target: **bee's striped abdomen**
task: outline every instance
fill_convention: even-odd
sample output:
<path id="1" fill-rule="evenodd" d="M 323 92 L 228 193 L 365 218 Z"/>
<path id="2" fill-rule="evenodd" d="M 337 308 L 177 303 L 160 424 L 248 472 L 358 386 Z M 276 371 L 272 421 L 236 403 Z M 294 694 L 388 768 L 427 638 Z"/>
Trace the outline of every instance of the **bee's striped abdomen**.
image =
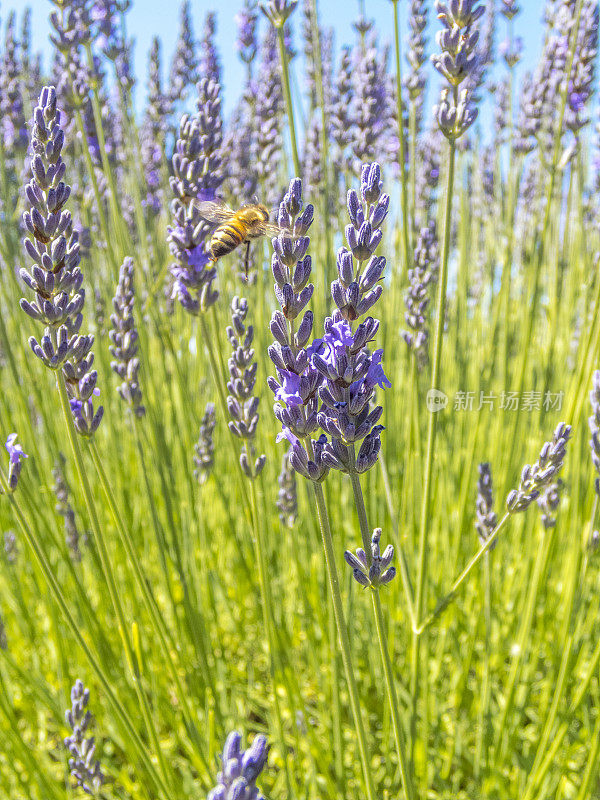
<path id="1" fill-rule="evenodd" d="M 210 244 L 211 257 L 215 260 L 231 252 L 244 241 L 246 234 L 245 228 L 232 220 L 221 225 L 213 232 Z"/>

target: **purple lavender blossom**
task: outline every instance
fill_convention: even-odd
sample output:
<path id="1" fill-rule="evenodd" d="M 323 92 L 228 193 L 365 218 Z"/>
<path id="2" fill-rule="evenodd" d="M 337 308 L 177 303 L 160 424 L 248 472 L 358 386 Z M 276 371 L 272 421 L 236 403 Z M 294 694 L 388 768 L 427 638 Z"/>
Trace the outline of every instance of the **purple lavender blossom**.
<path id="1" fill-rule="evenodd" d="M 148 101 L 141 129 L 141 153 L 146 175 L 146 183 L 147 189 L 146 196 L 142 201 L 145 207 L 154 214 L 158 215 L 162 209 L 164 193 L 162 189 L 161 172 L 163 168 L 166 132 L 166 118 L 170 110 L 170 99 L 164 95 L 161 83 L 161 50 L 159 37 L 154 37 L 148 59 Z"/>
<path id="2" fill-rule="evenodd" d="M 232 325 L 227 327 L 227 335 L 233 350 L 228 362 L 229 373 L 227 407 L 231 419 L 228 424 L 231 433 L 243 440 L 243 448 L 240 457 L 240 464 L 244 473 L 250 480 L 254 480 L 261 472 L 266 462 L 265 454 L 256 457 L 253 443 L 259 419 L 258 410 L 259 398 L 253 395 L 258 364 L 254 359 L 255 352 L 252 346 L 254 333 L 252 326 L 245 326 L 248 307 L 247 299 L 235 296 L 231 304 L 231 313 Z"/>
<path id="3" fill-rule="evenodd" d="M 394 555 L 394 549 L 392 545 L 388 545 L 382 555 L 380 551 L 380 540 L 382 533 L 381 528 L 376 528 L 373 532 L 371 540 L 371 551 L 367 554 L 363 548 L 358 548 L 355 555 L 347 549 L 344 554 L 345 560 L 353 570 L 353 577 L 362 587 L 369 587 L 376 590 L 390 582 L 396 576 L 396 569 L 390 565 Z"/>
<path id="4" fill-rule="evenodd" d="M 278 493 L 277 508 L 279 512 L 279 518 L 283 525 L 291 529 L 294 525 L 298 514 L 297 489 L 297 484 L 294 470 L 291 465 L 290 458 L 290 449 L 283 455 L 281 469 L 278 478 Z"/>
<path id="5" fill-rule="evenodd" d="M 196 54 L 196 45 L 193 32 L 191 11 L 189 0 L 184 0 L 181 5 L 180 12 L 180 27 L 176 46 L 171 65 L 169 77 L 169 92 L 172 103 L 183 101 L 188 87 L 196 84 L 199 79 L 199 69 Z"/>
<path id="6" fill-rule="evenodd" d="M 516 1 L 517 0 L 501 0 L 501 4 L 500 13 L 505 16 L 506 20 L 512 20 L 520 11 L 520 9 Z"/>
<path id="7" fill-rule="evenodd" d="M 545 530 L 556 526 L 556 512 L 560 503 L 561 495 L 564 488 L 564 482 L 560 479 L 550 484 L 537 499 L 537 503 L 540 510 L 542 524 Z"/>
<path id="8" fill-rule="evenodd" d="M 278 176 L 281 162 L 283 97 L 276 34 L 273 28 L 269 27 L 261 44 L 260 61 L 257 79 L 255 112 L 256 136 L 254 143 L 254 158 L 258 180 L 263 188 L 265 201 L 272 204 L 280 197 Z"/>
<path id="9" fill-rule="evenodd" d="M 11 12 L 7 22 L 4 53 L 0 73 L 0 111 L 2 115 L 2 134 L 4 141 L 4 151 L 9 167 L 16 172 L 16 165 L 23 157 L 27 148 L 28 140 L 23 106 L 22 91 L 22 66 L 17 62 L 16 51 L 17 45 L 15 39 L 15 13 Z"/>
<path id="10" fill-rule="evenodd" d="M 201 78 L 207 79 L 216 84 L 221 84 L 221 67 L 214 40 L 216 32 L 216 16 L 214 12 L 207 12 L 205 19 L 203 32 L 200 44 L 199 74 Z"/>
<path id="11" fill-rule="evenodd" d="M 587 124 L 589 120 L 583 112 L 592 95 L 595 77 L 595 66 L 598 49 L 599 11 L 597 3 L 592 0 L 587 0 L 582 6 L 574 58 L 571 73 L 569 77 L 567 91 L 567 106 L 565 114 L 565 127 L 577 135 L 583 126 Z"/>
<path id="12" fill-rule="evenodd" d="M 20 444 L 17 443 L 17 433 L 10 433 L 6 441 L 5 447 L 9 455 L 8 486 L 10 492 L 14 492 L 17 486 L 22 466 L 22 461 L 29 457 L 23 450 Z"/>
<path id="13" fill-rule="evenodd" d="M 265 0 L 260 6 L 261 10 L 270 21 L 274 28 L 282 28 L 290 16 L 298 5 L 298 0 Z"/>
<path id="14" fill-rule="evenodd" d="M 532 501 L 537 499 L 542 491 L 555 481 L 563 465 L 566 452 L 566 446 L 571 436 L 571 427 L 562 422 L 556 428 L 552 442 L 546 442 L 542 448 L 537 462 L 533 466 L 525 465 L 522 471 L 519 488 L 510 492 L 506 501 L 507 510 L 512 514 L 526 510 Z"/>
<path id="15" fill-rule="evenodd" d="M 245 0 L 242 8 L 235 16 L 235 20 L 238 33 L 236 43 L 236 47 L 242 61 L 249 67 L 255 58 L 257 50 L 256 30 L 258 17 L 256 0 Z"/>
<path id="16" fill-rule="evenodd" d="M 448 89 L 442 89 L 440 101 L 434 110 L 441 132 L 450 140 L 456 140 L 473 124 L 477 115 L 477 109 L 472 107 L 471 102 L 472 89 L 467 88 L 459 92 L 461 83 L 472 76 L 477 67 L 478 59 L 476 50 L 479 34 L 475 23 L 484 14 L 484 7 L 476 4 L 478 0 L 465 0 L 459 3 L 454 1 L 446 3 L 441 0 L 434 0 L 438 18 L 444 27 L 435 37 L 441 51 L 431 57 L 434 67 L 448 82 L 455 93 L 453 97 Z M 453 99 L 458 92 L 458 103 Z"/>
<path id="17" fill-rule="evenodd" d="M 517 36 L 511 39 L 506 39 L 501 42 L 499 46 L 499 51 L 508 67 L 513 68 L 521 59 L 524 47 L 522 38 Z"/>
<path id="18" fill-rule="evenodd" d="M 100 763 L 95 757 L 95 742 L 94 737 L 89 735 L 89 730 L 92 724 L 91 712 L 87 709 L 90 693 L 79 678 L 71 690 L 72 707 L 65 714 L 66 722 L 74 733 L 64 739 L 65 746 L 71 755 L 69 759 L 69 768 L 77 786 L 79 786 L 89 795 L 97 795 L 106 778 L 101 770 Z"/>
<path id="19" fill-rule="evenodd" d="M 355 51 L 353 90 L 352 124 L 349 142 L 354 156 L 352 164 L 354 173 L 359 175 L 362 163 L 373 160 L 377 150 L 377 146 L 387 129 L 385 111 L 388 107 L 385 76 L 386 72 L 386 60 L 379 51 L 374 37 L 370 37 L 363 47 L 358 45 Z"/>
<path id="20" fill-rule="evenodd" d="M 196 199 L 210 200 L 215 198 L 217 189 L 224 179 L 221 167 L 222 130 L 220 88 L 218 84 L 203 78 L 198 85 L 198 112 L 195 117 L 183 116 L 180 123 L 179 135 L 173 157 L 173 174 L 170 178 L 170 184 L 175 197 L 172 205 L 174 225 L 168 228 L 168 238 L 170 250 L 177 260 L 170 268 L 174 279 L 173 296 L 177 298 L 187 312 L 196 315 L 216 302 L 219 293 L 212 286 L 217 271 L 212 265 L 207 250 L 207 238 L 211 230 L 209 224 L 203 221 L 196 206 L 192 201 Z"/>
<path id="21" fill-rule="evenodd" d="M 491 469 L 489 463 L 485 462 L 478 465 L 479 477 L 477 487 L 476 516 L 475 526 L 481 546 L 485 544 L 493 532 L 497 525 L 497 516 L 494 510 Z M 489 549 L 494 549 L 496 545 L 495 540 Z"/>
<path id="22" fill-rule="evenodd" d="M 408 48 L 406 57 L 411 70 L 405 81 L 411 101 L 417 102 L 422 96 L 427 82 L 422 70 L 426 60 L 425 52 L 427 44 L 426 31 L 428 10 L 425 0 L 411 0 L 408 24 L 410 28 L 410 35 L 408 39 Z"/>
<path id="23" fill-rule="evenodd" d="M 62 181 L 66 168 L 61 156 L 64 141 L 54 87 L 44 87 L 34 114 L 31 141 L 31 180 L 24 189 L 29 207 L 22 216 L 27 235 L 23 242 L 25 252 L 33 262 L 30 271 L 21 268 L 19 275 L 36 297 L 33 301 L 21 299 L 21 307 L 30 317 L 46 325 L 44 334 L 39 342 L 32 336 L 29 341 L 35 355 L 49 368 L 62 371 L 77 431 L 84 436 L 91 436 L 99 426 L 103 413 L 102 406 L 95 413 L 91 397 L 98 394 L 97 373 L 93 368 L 93 336 L 79 334 L 82 322 L 82 310 L 84 303 L 83 277 L 79 268 L 80 254 L 77 233 L 73 230 L 71 214 L 64 208 L 70 194 L 70 187 Z"/>
<path id="24" fill-rule="evenodd" d="M 207 480 L 212 470 L 214 462 L 214 442 L 213 437 L 216 424 L 215 407 L 213 403 L 207 403 L 204 414 L 201 421 L 198 441 L 194 446 L 194 476 L 200 485 L 203 485 Z"/>
<path id="25" fill-rule="evenodd" d="M 134 267 L 132 258 L 127 256 L 120 267 L 118 283 L 115 296 L 113 300 L 113 312 L 111 316 L 111 328 L 109 335 L 111 343 L 110 352 L 114 359 L 111 363 L 111 368 L 121 379 L 121 383 L 118 387 L 118 393 L 127 404 L 135 416 L 139 418 L 145 415 L 145 409 L 141 402 L 142 394 L 138 377 L 140 362 L 137 356 L 138 344 L 138 333 L 133 314 L 134 300 Z"/>
<path id="26" fill-rule="evenodd" d="M 307 253 L 309 242 L 307 234 L 313 219 L 313 208 L 311 204 L 303 208 L 301 180 L 294 178 L 279 207 L 278 225 L 294 234 L 293 239 L 283 233 L 273 240 L 272 272 L 275 279 L 275 295 L 282 309 L 273 313 L 270 328 L 275 341 L 269 348 L 269 355 L 277 370 L 277 378 L 269 377 L 267 383 L 278 399 L 273 410 L 283 429 L 277 440 L 285 438 L 291 443 L 290 462 L 294 469 L 308 479 L 321 482 L 329 471 L 322 460 L 326 436 L 316 441 L 308 439 L 318 428 L 317 413 L 319 405 L 318 390 L 322 378 L 313 365 L 307 345 L 312 334 L 313 320 L 312 312 L 304 310 L 311 298 L 314 288 L 310 282 L 311 258 Z M 295 320 L 302 314 L 301 322 L 296 326 Z M 307 440 L 309 451 L 301 443 Z"/>
<path id="27" fill-rule="evenodd" d="M 4 552 L 7 564 L 14 565 L 17 561 L 19 553 L 19 548 L 17 538 L 13 530 L 7 530 L 4 534 Z"/>
<path id="28" fill-rule="evenodd" d="M 332 94 L 332 99 L 329 112 L 331 136 L 336 146 L 334 150 L 334 161 L 336 172 L 340 172 L 346 167 L 347 157 L 347 147 L 349 143 L 352 120 L 353 86 L 353 68 L 351 51 L 350 47 L 343 47 L 340 62 Z"/>
<path id="29" fill-rule="evenodd" d="M 250 747 L 245 752 L 241 748 L 241 734 L 233 730 L 227 737 L 221 758 L 222 768 L 217 775 L 217 786 L 209 792 L 207 800 L 253 800 L 265 800 L 256 787 L 256 781 L 266 764 L 269 750 L 266 737 L 262 735 L 255 736 Z"/>
<path id="30" fill-rule="evenodd" d="M 386 263 L 385 258 L 374 254 L 382 238 L 381 226 L 389 210 L 389 196 L 382 193 L 381 172 L 378 163 L 362 166 L 360 195 L 354 190 L 348 191 L 348 208 L 351 224 L 346 227 L 346 238 L 350 249 L 342 247 L 337 254 L 338 279 L 332 283 L 332 296 L 338 309 L 324 322 L 325 336 L 320 344 L 314 343 L 310 360 L 323 379 L 318 393 L 323 405 L 317 416 L 319 426 L 333 438 L 326 449 L 325 458 L 330 467 L 347 472 L 363 472 L 371 468 L 377 459 L 381 443 L 379 438 L 382 426 L 377 424 L 383 412 L 382 406 L 371 407 L 375 387 L 386 388 L 391 385 L 381 366 L 382 350 L 372 352 L 368 346 L 377 333 L 379 322 L 370 315 L 352 332 L 351 323 L 367 313 L 379 299 L 382 289 L 380 282 Z M 356 444 L 363 442 L 357 455 L 354 450 Z"/>
<path id="31" fill-rule="evenodd" d="M 409 348 L 414 352 L 419 369 L 424 368 L 428 362 L 428 346 L 429 336 L 427 326 L 427 311 L 430 298 L 428 292 L 428 286 L 437 280 L 437 274 L 439 267 L 439 259 L 435 221 L 432 220 L 427 227 L 423 227 L 419 233 L 415 249 L 414 266 L 407 271 L 410 285 L 405 297 L 406 310 L 405 319 L 410 331 L 402 331 L 402 335 Z"/>

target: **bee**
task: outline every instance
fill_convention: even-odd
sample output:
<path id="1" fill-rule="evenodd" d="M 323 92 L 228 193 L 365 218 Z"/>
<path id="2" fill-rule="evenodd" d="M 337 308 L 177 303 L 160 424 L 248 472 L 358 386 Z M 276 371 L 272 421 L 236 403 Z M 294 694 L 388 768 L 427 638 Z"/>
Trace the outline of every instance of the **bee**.
<path id="1" fill-rule="evenodd" d="M 244 205 L 237 211 L 230 208 L 222 201 L 193 201 L 202 219 L 218 224 L 212 234 L 209 244 L 209 250 L 211 261 L 215 262 L 220 258 L 234 250 L 242 244 L 246 244 L 246 252 L 244 261 L 246 280 L 248 276 L 249 253 L 251 240 L 266 236 L 276 236 L 282 234 L 292 237 L 292 232 L 275 224 L 269 222 L 270 213 L 266 206 L 259 203 L 255 203 Z"/>

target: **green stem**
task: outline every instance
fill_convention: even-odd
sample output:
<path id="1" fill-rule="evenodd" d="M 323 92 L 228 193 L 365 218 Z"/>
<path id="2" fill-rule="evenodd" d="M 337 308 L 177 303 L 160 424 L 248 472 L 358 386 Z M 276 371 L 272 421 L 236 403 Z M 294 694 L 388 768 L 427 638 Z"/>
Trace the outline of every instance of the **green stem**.
<path id="1" fill-rule="evenodd" d="M 430 411 L 428 421 L 427 446 L 419 534 L 419 544 L 415 612 L 417 630 L 413 632 L 413 640 L 411 673 L 412 677 L 411 686 L 413 697 L 413 720 L 411 728 L 414 734 L 416 724 L 420 674 L 422 669 L 426 680 L 427 664 L 421 664 L 419 659 L 420 641 L 418 630 L 423 613 L 427 582 L 428 555 L 430 550 L 429 531 L 431 520 L 431 503 L 433 467 L 438 414 Z M 443 246 L 439 280 L 436 326 L 433 347 L 433 358 L 431 382 L 432 389 L 439 389 L 443 334 L 444 328 L 449 254 L 451 243 L 452 204 L 453 198 L 456 144 L 454 138 L 449 144 L 448 172 L 447 177 Z M 457 102 L 455 89 L 455 103 Z"/>
<path id="2" fill-rule="evenodd" d="M 289 67 L 284 35 L 284 29 L 283 25 L 277 25 L 276 29 L 278 44 L 281 66 L 283 89 L 287 112 L 293 164 L 296 178 L 302 176 L 301 168 L 297 145 L 293 107 L 290 84 L 289 73 Z"/>
<path id="3" fill-rule="evenodd" d="M 295 796 L 292 790 L 292 783 L 285 739 L 276 678 L 277 677 L 275 659 L 276 648 L 274 630 L 274 620 L 271 595 L 268 581 L 265 554 L 265 546 L 263 540 L 262 523 L 259 516 L 255 482 L 253 478 L 250 482 L 254 529 L 254 539 L 256 560 L 258 567 L 260 592 L 264 626 L 267 636 L 267 644 L 274 705 L 277 728 L 281 751 L 281 757 L 284 763 L 287 788 L 287 796 L 291 798 Z"/>
<path id="4" fill-rule="evenodd" d="M 409 231 L 408 186 L 405 161 L 406 147 L 404 135 L 402 100 L 402 84 L 400 38 L 399 18 L 398 9 L 399 0 L 392 0 L 393 4 L 395 51 L 396 73 L 396 93 L 399 143 L 399 162 L 401 177 L 402 233 L 403 237 L 404 263 L 407 270 L 411 259 Z"/>
<path id="5" fill-rule="evenodd" d="M 412 779 L 411 766 L 407 755 L 404 734 L 398 708 L 398 703 L 392 667 L 378 589 L 372 589 L 372 596 L 373 608 L 386 684 L 401 775 L 406 800 L 415 800 L 416 796 Z M 370 533 L 359 474 L 353 471 L 350 475 L 364 549 L 370 565 L 372 559 Z"/>
<path id="6" fill-rule="evenodd" d="M 458 591 L 472 570 L 487 552 L 512 514 L 507 512 L 502 518 L 485 543 L 471 559 L 453 583 L 450 591 L 442 598 L 437 603 L 433 612 L 427 616 L 415 632 L 417 634 L 422 633 L 450 604 L 455 598 Z"/>
<path id="7" fill-rule="evenodd" d="M 350 697 L 350 702 L 354 720 L 366 792 L 368 800 L 375 800 L 375 793 L 371 766 L 364 729 L 357 687 L 352 664 L 350 642 L 343 607 L 331 530 L 323 492 L 321 484 L 313 482 L 313 488 L 324 549 L 329 582 L 333 603 L 334 612 L 342 654 L 342 658 Z"/>

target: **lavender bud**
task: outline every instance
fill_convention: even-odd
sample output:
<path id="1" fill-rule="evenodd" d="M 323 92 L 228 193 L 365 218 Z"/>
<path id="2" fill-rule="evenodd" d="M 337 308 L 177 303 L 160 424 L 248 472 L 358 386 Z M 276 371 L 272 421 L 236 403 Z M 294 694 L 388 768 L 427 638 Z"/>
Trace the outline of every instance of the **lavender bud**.
<path id="1" fill-rule="evenodd" d="M 268 2 L 263 2 L 260 6 L 261 10 L 270 21 L 274 28 L 283 28 L 286 22 L 297 6 L 299 0 L 268 0 Z"/>
<path id="2" fill-rule="evenodd" d="M 17 433 L 10 433 L 6 441 L 5 447 L 9 455 L 8 481 L 8 490 L 10 493 L 14 492 L 17 486 L 22 467 L 22 461 L 29 456 L 24 452 L 20 444 L 16 443 Z"/>
<path id="3" fill-rule="evenodd" d="M 194 476 L 200 485 L 204 484 L 210 475 L 213 467 L 214 459 L 214 445 L 213 436 L 216 423 L 215 411 L 215 407 L 213 403 L 207 403 L 204 414 L 201 421 L 198 441 L 194 446 L 194 465 L 195 463 Z"/>
<path id="4" fill-rule="evenodd" d="M 256 380 L 257 364 L 254 360 L 255 351 L 252 347 L 253 337 L 253 328 L 245 324 L 248 308 L 247 299 L 235 296 L 232 301 L 231 306 L 232 326 L 227 328 L 227 335 L 233 350 L 228 363 L 230 379 L 226 385 L 230 393 L 227 399 L 227 406 L 231 419 L 229 426 L 230 432 L 244 441 L 240 462 L 243 470 L 250 479 L 255 479 L 264 466 L 265 458 L 262 454 L 254 461 L 255 454 L 252 440 L 254 439 L 259 418 L 258 411 L 259 398 L 252 395 Z"/>
<path id="5" fill-rule="evenodd" d="M 526 510 L 532 501 L 537 499 L 542 491 L 555 481 L 563 465 L 566 452 L 566 446 L 571 434 L 571 426 L 561 422 L 556 428 L 552 442 L 546 442 L 541 451 L 537 462 L 533 466 L 525 465 L 522 472 L 519 488 L 510 492 L 506 502 L 509 513 L 516 513 Z"/>
<path id="6" fill-rule="evenodd" d="M 264 800 L 256 786 L 256 781 L 264 768 L 268 757 L 269 750 L 266 737 L 262 735 L 256 735 L 250 747 L 245 752 L 241 748 L 241 735 L 234 730 L 228 736 L 224 746 L 221 758 L 222 768 L 217 775 L 217 786 L 208 793 L 207 800 Z"/>
<path id="7" fill-rule="evenodd" d="M 483 546 L 493 532 L 497 524 L 497 516 L 493 509 L 493 500 L 491 471 L 489 463 L 481 463 L 478 468 L 479 472 L 479 478 L 477 488 L 476 515 L 477 517 L 475 525 L 479 538 L 480 544 Z M 490 547 L 490 550 L 495 548 L 496 540 Z"/>
<path id="8" fill-rule="evenodd" d="M 139 363 L 137 356 L 138 344 L 138 333 L 133 315 L 134 299 L 134 267 L 132 257 L 126 257 L 120 269 L 116 293 L 113 302 L 114 311 L 110 318 L 112 326 L 109 335 L 111 343 L 110 352 L 114 359 L 111 363 L 111 368 L 121 378 L 122 382 L 118 388 L 119 395 L 127 404 L 136 417 L 142 417 L 145 413 L 145 409 L 141 402 L 142 394 L 138 381 Z"/>
<path id="9" fill-rule="evenodd" d="M 277 505 L 280 521 L 287 527 L 291 529 L 294 525 L 296 520 L 298 511 L 297 502 L 297 485 L 294 471 L 291 466 L 290 461 L 290 452 L 289 450 L 283 455 L 281 470 L 278 479 L 279 488 Z"/>
<path id="10" fill-rule="evenodd" d="M 376 528 L 373 532 L 371 542 L 371 547 L 368 557 L 360 547 L 356 552 L 356 556 L 349 551 L 345 551 L 344 556 L 347 563 L 352 567 L 355 580 L 364 587 L 369 587 L 376 589 L 390 582 L 395 577 L 396 569 L 390 566 L 394 553 L 393 545 L 388 545 L 383 555 L 381 555 L 379 544 L 382 532 L 380 528 Z"/>
<path id="11" fill-rule="evenodd" d="M 73 731 L 72 735 L 65 738 L 64 743 L 71 756 L 69 760 L 69 768 L 77 786 L 81 786 L 87 794 L 97 795 L 105 781 L 105 777 L 101 770 L 100 763 L 95 757 L 95 738 L 89 735 L 89 730 L 92 724 L 92 717 L 87 707 L 89 699 L 89 690 L 85 688 L 83 682 L 78 679 L 71 690 L 72 707 L 65 714 L 67 724 Z"/>

